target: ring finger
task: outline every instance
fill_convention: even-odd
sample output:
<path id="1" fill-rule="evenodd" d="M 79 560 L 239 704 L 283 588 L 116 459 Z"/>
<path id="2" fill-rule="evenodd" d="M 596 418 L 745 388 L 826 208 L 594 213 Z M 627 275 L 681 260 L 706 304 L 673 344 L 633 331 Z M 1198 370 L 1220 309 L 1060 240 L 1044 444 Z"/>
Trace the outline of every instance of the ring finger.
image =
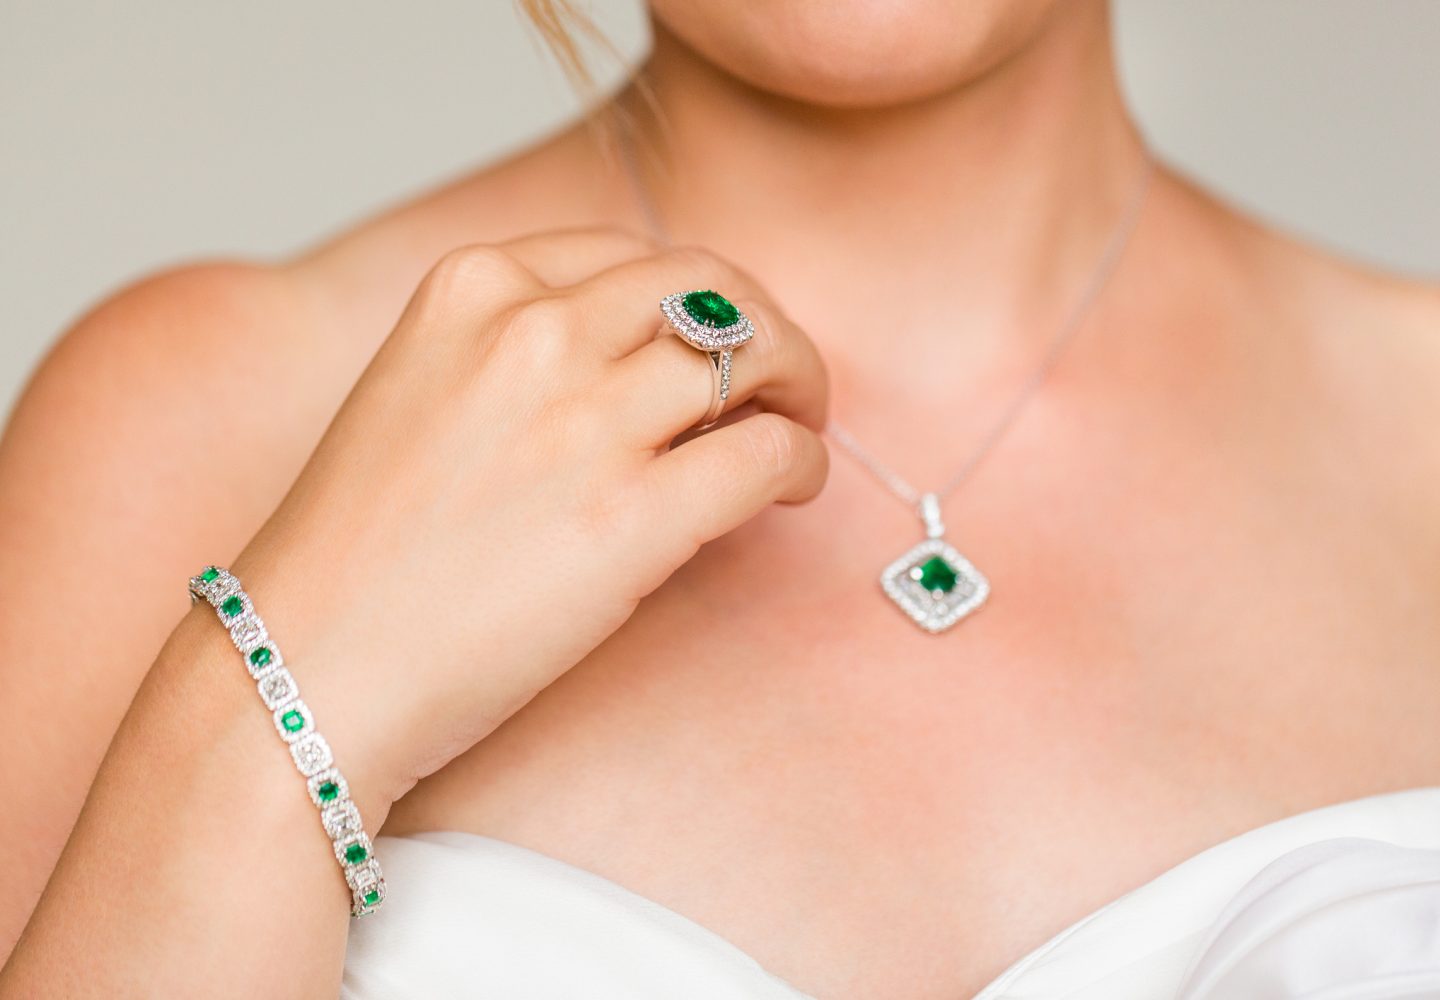
<path id="1" fill-rule="evenodd" d="M 773 307 L 754 300 L 741 300 L 734 303 L 755 326 L 754 336 L 733 350 L 730 389 L 721 414 L 753 399 L 763 410 L 780 413 L 818 432 L 824 427 L 827 399 L 827 376 L 818 351 L 808 336 Z M 618 361 L 608 390 L 614 393 L 609 408 L 625 414 L 624 425 L 635 429 L 645 447 L 659 447 L 698 422 L 709 407 L 714 389 L 713 365 L 706 352 L 690 345 L 668 327 L 656 338 Z"/>

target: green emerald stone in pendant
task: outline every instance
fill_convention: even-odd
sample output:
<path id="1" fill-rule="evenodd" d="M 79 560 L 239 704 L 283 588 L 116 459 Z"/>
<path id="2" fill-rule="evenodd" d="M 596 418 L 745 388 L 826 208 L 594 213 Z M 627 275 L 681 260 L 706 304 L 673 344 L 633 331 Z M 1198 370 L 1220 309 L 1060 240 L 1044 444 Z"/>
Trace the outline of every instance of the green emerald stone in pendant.
<path id="1" fill-rule="evenodd" d="M 208 566 L 199 577 L 204 583 L 212 582 L 218 577 L 219 573 L 218 569 L 213 566 Z"/>
<path id="2" fill-rule="evenodd" d="M 364 861 L 368 857 L 368 853 L 366 849 L 362 844 L 357 843 L 349 846 L 344 852 L 346 861 L 351 864 L 358 864 Z"/>
<path id="3" fill-rule="evenodd" d="M 738 321 L 740 317 L 739 311 L 728 299 L 716 292 L 708 290 L 688 292 L 682 299 L 682 306 L 687 314 L 699 324 L 719 328 L 730 326 Z"/>
<path id="4" fill-rule="evenodd" d="M 305 720 L 303 715 L 298 710 L 292 709 L 283 714 L 281 718 L 281 723 L 285 730 L 292 733 L 300 731 L 305 726 Z"/>
<path id="5" fill-rule="evenodd" d="M 231 595 L 221 604 L 220 609 L 227 617 L 233 617 L 239 614 L 243 609 L 243 603 L 239 597 Z"/>
<path id="6" fill-rule="evenodd" d="M 957 584 L 957 575 L 955 569 L 939 555 L 931 557 L 910 573 L 922 587 L 931 592 L 938 591 L 948 594 Z"/>

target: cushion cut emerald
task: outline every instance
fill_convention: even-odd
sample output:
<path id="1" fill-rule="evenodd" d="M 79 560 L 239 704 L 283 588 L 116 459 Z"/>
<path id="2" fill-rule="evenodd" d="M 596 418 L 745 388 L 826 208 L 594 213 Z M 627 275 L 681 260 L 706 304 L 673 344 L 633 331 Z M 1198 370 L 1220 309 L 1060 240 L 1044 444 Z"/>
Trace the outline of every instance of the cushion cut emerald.
<path id="1" fill-rule="evenodd" d="M 955 587 L 958 578 L 955 569 L 941 557 L 936 554 L 912 571 L 912 577 L 926 590 L 948 593 Z"/>
<path id="2" fill-rule="evenodd" d="M 267 666 L 272 658 L 271 650 L 267 647 L 261 646 L 252 651 L 249 655 L 249 659 L 252 665 L 259 667 Z"/>
<path id="3" fill-rule="evenodd" d="M 689 292 L 682 299 L 682 306 L 687 314 L 699 324 L 717 328 L 731 326 L 739 320 L 740 314 L 738 310 L 728 299 L 716 292 L 707 290 Z"/>
<path id="4" fill-rule="evenodd" d="M 221 604 L 220 609 L 227 617 L 233 617 L 239 614 L 243 609 L 243 603 L 239 597 L 231 595 Z"/>
<path id="5" fill-rule="evenodd" d="M 346 848 L 344 855 L 347 862 L 351 864 L 358 864 L 364 861 L 368 856 L 368 852 L 364 845 L 356 843 Z"/>
<path id="6" fill-rule="evenodd" d="M 333 781 L 326 781 L 318 787 L 317 794 L 321 801 L 329 802 L 334 800 L 338 797 L 340 789 L 337 783 Z"/>
<path id="7" fill-rule="evenodd" d="M 303 714 L 294 708 L 284 713 L 281 718 L 281 723 L 285 730 L 292 733 L 297 732 L 304 728 L 305 722 Z"/>

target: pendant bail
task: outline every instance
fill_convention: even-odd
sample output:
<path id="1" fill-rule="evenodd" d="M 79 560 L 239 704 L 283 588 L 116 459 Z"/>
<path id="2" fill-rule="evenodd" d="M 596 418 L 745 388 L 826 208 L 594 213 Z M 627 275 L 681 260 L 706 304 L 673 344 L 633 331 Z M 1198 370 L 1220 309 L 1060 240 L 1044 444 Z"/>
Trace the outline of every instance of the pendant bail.
<path id="1" fill-rule="evenodd" d="M 943 536 L 945 531 L 938 495 L 932 492 L 922 495 L 919 504 L 919 514 L 925 524 L 928 538 L 939 538 Z"/>

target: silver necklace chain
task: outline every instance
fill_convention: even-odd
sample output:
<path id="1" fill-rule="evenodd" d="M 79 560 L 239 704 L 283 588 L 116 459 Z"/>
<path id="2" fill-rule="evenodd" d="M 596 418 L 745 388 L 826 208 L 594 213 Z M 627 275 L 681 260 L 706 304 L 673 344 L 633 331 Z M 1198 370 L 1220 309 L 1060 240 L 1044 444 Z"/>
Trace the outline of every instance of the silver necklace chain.
<path id="1" fill-rule="evenodd" d="M 852 434 L 832 418 L 827 421 L 826 433 L 892 494 L 908 505 L 923 507 L 920 513 L 929 523 L 939 524 L 938 501 L 960 487 L 1012 426 L 1027 403 L 1043 385 L 1114 272 L 1137 225 L 1154 171 L 1154 159 L 1146 153 L 1140 172 L 1121 215 L 1081 293 L 1051 339 L 1040 361 L 957 471 L 943 486 L 933 492 L 922 492 L 859 443 Z M 639 169 L 628 138 L 622 141 L 621 159 L 650 234 L 668 246 L 673 242 Z"/>

